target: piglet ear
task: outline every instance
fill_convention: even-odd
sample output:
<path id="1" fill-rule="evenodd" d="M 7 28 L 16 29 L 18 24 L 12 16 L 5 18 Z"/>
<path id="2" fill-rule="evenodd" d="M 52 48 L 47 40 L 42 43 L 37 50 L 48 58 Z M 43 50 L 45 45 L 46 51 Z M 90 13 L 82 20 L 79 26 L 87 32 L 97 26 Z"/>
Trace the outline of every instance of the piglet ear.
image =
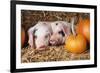
<path id="1" fill-rule="evenodd" d="M 63 27 L 63 31 L 66 37 L 67 36 L 71 34 L 70 26 L 69 25 L 65 25 L 64 23 Z"/>
<path id="2" fill-rule="evenodd" d="M 36 48 L 35 41 L 35 35 L 33 35 L 33 48 L 35 49 Z"/>
<path id="3" fill-rule="evenodd" d="M 35 47 L 36 49 L 35 40 L 37 37 L 35 34 L 35 32 L 38 30 L 34 28 L 33 33 L 33 47 L 35 50 Z"/>
<path id="4" fill-rule="evenodd" d="M 34 27 L 30 27 L 32 28 L 29 28 L 28 32 L 28 36 L 29 38 L 28 42 L 31 47 L 31 48 L 35 48 L 35 44 L 34 33 L 33 32 L 35 28 Z"/>

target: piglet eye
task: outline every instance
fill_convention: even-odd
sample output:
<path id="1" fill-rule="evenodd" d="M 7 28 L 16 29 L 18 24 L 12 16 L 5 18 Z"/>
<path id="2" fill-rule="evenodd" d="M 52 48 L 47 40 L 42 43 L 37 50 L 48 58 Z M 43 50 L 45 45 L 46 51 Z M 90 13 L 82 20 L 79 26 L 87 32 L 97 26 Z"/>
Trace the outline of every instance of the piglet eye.
<path id="1" fill-rule="evenodd" d="M 57 33 L 61 34 L 63 36 L 65 36 L 64 32 L 62 30 Z"/>
<path id="2" fill-rule="evenodd" d="M 58 25 L 58 23 L 55 24 Z"/>

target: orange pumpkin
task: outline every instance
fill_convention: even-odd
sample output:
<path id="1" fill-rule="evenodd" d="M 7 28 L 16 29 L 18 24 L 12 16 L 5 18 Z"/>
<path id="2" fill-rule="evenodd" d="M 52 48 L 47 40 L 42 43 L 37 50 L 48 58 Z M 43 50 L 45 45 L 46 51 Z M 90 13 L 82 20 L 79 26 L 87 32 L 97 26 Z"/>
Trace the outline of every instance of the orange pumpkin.
<path id="1" fill-rule="evenodd" d="M 23 47 L 25 42 L 25 31 L 23 27 L 21 30 L 21 47 Z"/>
<path id="2" fill-rule="evenodd" d="M 73 53 L 78 54 L 84 52 L 87 48 L 87 43 L 85 38 L 83 38 L 85 37 L 80 34 L 76 35 L 70 35 L 66 40 L 65 45 L 65 49 L 70 52 Z"/>
<path id="3" fill-rule="evenodd" d="M 90 19 L 88 18 L 83 18 L 85 19 L 80 18 L 78 25 L 77 23 L 76 31 L 78 34 L 82 34 L 87 40 L 89 43 L 90 41 Z"/>

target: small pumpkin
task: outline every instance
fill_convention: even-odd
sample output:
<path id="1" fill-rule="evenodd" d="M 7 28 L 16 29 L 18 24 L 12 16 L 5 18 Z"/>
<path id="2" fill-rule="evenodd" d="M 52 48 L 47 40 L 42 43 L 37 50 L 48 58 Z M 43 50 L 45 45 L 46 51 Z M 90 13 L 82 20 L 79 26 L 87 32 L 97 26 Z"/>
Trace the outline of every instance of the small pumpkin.
<path id="1" fill-rule="evenodd" d="M 70 52 L 73 53 L 78 54 L 84 52 L 87 48 L 87 43 L 86 39 L 82 34 L 76 33 L 75 27 L 73 22 L 71 29 L 72 29 L 72 34 L 67 37 L 65 41 L 65 49 Z"/>
<path id="2" fill-rule="evenodd" d="M 24 28 L 21 28 L 21 47 L 23 47 L 25 42 L 25 32 Z"/>
<path id="3" fill-rule="evenodd" d="M 88 40 L 86 41 L 90 42 L 90 19 L 88 18 L 84 18 L 84 19 L 81 17 L 76 27 L 76 32 L 79 34 L 81 34 Z"/>
<path id="4" fill-rule="evenodd" d="M 83 35 L 79 34 L 77 35 L 72 35 L 68 36 L 68 38 L 66 40 L 65 45 L 65 49 L 70 52 L 73 53 L 78 54 L 84 52 L 87 48 L 87 44 L 86 40 Z"/>

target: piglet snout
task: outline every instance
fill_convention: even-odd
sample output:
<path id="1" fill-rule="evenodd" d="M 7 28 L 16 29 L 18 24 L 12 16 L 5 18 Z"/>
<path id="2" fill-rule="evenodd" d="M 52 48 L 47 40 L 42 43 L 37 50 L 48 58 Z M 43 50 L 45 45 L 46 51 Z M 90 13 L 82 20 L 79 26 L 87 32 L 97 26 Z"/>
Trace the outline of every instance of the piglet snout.
<path id="1" fill-rule="evenodd" d="M 57 45 L 57 41 L 55 40 L 50 40 L 50 44 L 53 45 Z"/>
<path id="2" fill-rule="evenodd" d="M 43 45 L 38 48 L 35 49 L 39 50 L 45 50 L 47 48 L 45 47 L 47 46 Z"/>
<path id="3" fill-rule="evenodd" d="M 45 47 L 47 46 L 43 45 L 38 48 L 47 48 Z"/>
<path id="4" fill-rule="evenodd" d="M 54 40 L 50 40 L 51 45 L 52 44 L 56 44 L 56 41 Z"/>

